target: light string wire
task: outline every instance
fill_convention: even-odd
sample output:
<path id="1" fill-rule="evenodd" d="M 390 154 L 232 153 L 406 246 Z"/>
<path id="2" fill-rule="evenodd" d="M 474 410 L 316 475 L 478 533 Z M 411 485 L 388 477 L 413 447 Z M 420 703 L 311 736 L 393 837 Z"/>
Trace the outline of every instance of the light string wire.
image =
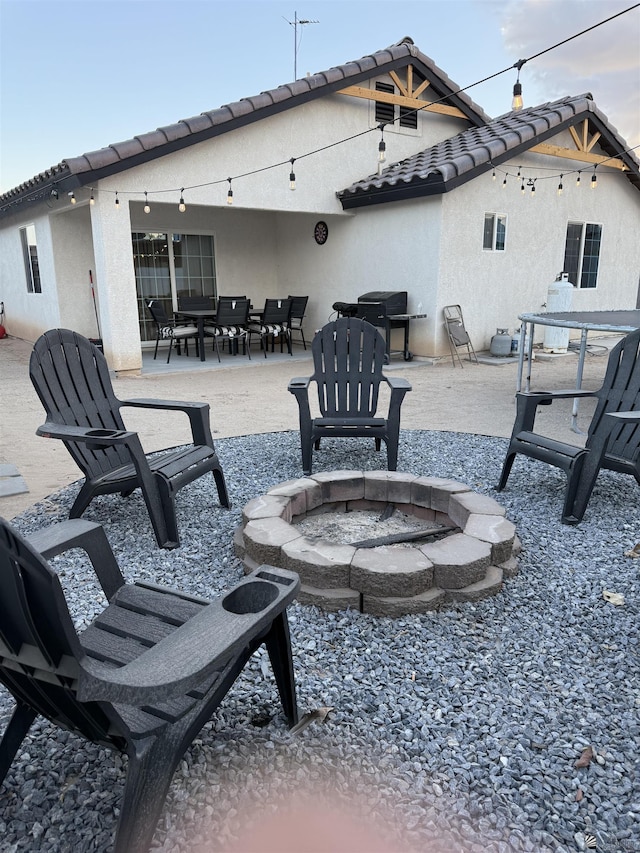
<path id="1" fill-rule="evenodd" d="M 520 70 L 525 64 L 582 36 L 619 17 L 640 7 L 639 2 L 595 24 L 532 55 L 466 86 L 449 93 L 434 101 L 425 102 L 425 105 L 403 113 L 403 118 L 409 114 L 421 112 L 430 107 L 438 105 L 468 90 L 498 77 L 514 69 Z M 215 180 L 187 186 L 155 190 L 139 191 L 135 190 L 127 191 L 101 190 L 101 192 L 124 196 L 158 195 L 188 191 L 227 183 L 230 178 L 221 178 Z M 379 132 L 387 124 L 393 124 L 400 119 L 400 115 L 392 121 L 376 125 L 357 133 L 325 145 L 295 157 L 296 161 L 307 158 L 347 143 L 373 132 Z M 291 164 L 291 157 L 287 159 L 232 176 L 231 180 L 238 180 Z M 55 180 L 52 189 L 44 194 L 37 189 L 32 196 L 27 196 L 17 201 L 12 201 L 2 206 L 3 211 L 16 204 L 27 201 L 37 201 L 45 199 L 57 189 Z M 503 172 L 490 161 L 488 165 L 509 177 L 511 173 Z M 609 160 L 620 159 L 620 155 L 613 155 L 600 163 L 602 165 Z M 589 166 L 573 172 L 562 172 L 567 175 L 588 170 Z M 640 145 L 625 150 L 622 154 L 635 151 Z M 99 188 L 92 186 L 86 186 L 92 193 Z M 559 177 L 560 172 L 546 178 Z"/>

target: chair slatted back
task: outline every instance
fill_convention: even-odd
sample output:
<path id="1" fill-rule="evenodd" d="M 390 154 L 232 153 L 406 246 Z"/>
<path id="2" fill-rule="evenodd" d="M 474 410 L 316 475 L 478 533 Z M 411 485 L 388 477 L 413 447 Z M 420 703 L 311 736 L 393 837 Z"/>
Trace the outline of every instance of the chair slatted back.
<path id="1" fill-rule="evenodd" d="M 214 310 L 214 301 L 213 297 L 201 295 L 195 295 L 193 296 L 182 296 L 178 297 L 178 310 Z"/>
<path id="2" fill-rule="evenodd" d="M 307 296 L 293 296 L 289 295 L 291 302 L 290 318 L 301 322 L 304 317 L 309 297 Z"/>
<path id="3" fill-rule="evenodd" d="M 173 324 L 172 319 L 168 316 L 163 303 L 159 300 L 151 300 L 147 303 L 147 307 L 158 329 L 164 326 L 169 326 Z"/>
<path id="4" fill-rule="evenodd" d="M 75 685 L 80 669 L 77 661 L 84 655 L 68 610 L 59 579 L 40 555 L 36 553 L 22 537 L 0 518 L 0 680 L 16 699 L 33 707 L 39 714 L 69 730 L 78 732 L 96 743 L 112 744 L 114 739 L 109 736 L 110 721 L 98 703 L 81 703 L 76 696 Z"/>
<path id="5" fill-rule="evenodd" d="M 219 301 L 215 324 L 223 326 L 232 326 L 237 325 L 241 326 L 247 323 L 250 306 L 250 299 L 242 298 L 244 299 L 225 299 Z"/>
<path id="6" fill-rule="evenodd" d="M 323 417 L 374 417 L 377 407 L 380 383 L 383 379 L 382 370 L 384 364 L 386 347 L 384 338 L 371 323 L 355 318 L 344 317 L 325 325 L 315 336 L 312 345 L 314 364 L 314 379 L 317 383 L 320 409 Z"/>
<path id="7" fill-rule="evenodd" d="M 625 336 L 611 351 L 603 383 L 598 394 L 599 400 L 589 428 L 586 445 L 589 446 L 601 430 L 609 430 L 611 425 L 604 415 L 613 412 L 640 410 L 640 329 Z M 612 428 L 606 456 L 632 461 L 636 460 L 640 447 L 640 424 L 623 424 Z"/>
<path id="8" fill-rule="evenodd" d="M 59 424 L 99 429 L 125 430 L 120 414 L 120 403 L 114 394 L 107 362 L 101 351 L 86 339 L 72 331 L 63 328 L 46 331 L 36 342 L 30 358 L 30 378 L 47 414 L 47 419 Z M 92 450 L 82 443 L 64 441 L 65 445 L 80 468 L 92 478 L 131 462 L 128 450 L 118 446 Z"/>
<path id="9" fill-rule="evenodd" d="M 262 325 L 281 325 L 286 326 L 289 321 L 292 301 L 290 298 L 284 299 L 273 299 L 267 298 L 265 301 L 264 311 L 262 317 Z"/>

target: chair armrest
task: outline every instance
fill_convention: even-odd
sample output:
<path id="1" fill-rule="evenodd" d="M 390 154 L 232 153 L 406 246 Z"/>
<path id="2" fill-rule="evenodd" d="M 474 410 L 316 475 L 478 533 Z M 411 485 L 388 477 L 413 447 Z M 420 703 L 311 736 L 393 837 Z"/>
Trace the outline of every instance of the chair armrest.
<path id="1" fill-rule="evenodd" d="M 311 377 L 295 377 L 289 381 L 288 388 L 289 392 L 296 394 L 302 391 L 308 391 L 309 385 L 310 387 Z"/>
<path id="2" fill-rule="evenodd" d="M 512 437 L 522 432 L 533 432 L 538 405 L 551 405 L 555 400 L 564 399 L 596 397 L 598 392 L 579 389 L 562 390 L 554 391 L 540 391 L 516 392 L 516 399 L 517 408 Z"/>
<path id="3" fill-rule="evenodd" d="M 612 412 L 606 413 L 605 417 L 614 418 L 619 421 L 626 423 L 633 423 L 640 422 L 640 411 L 627 411 L 623 412 Z"/>
<path id="4" fill-rule="evenodd" d="M 169 635 L 127 665 L 117 668 L 85 657 L 81 662 L 82 669 L 78 680 L 78 696 L 81 701 L 107 701 L 138 706 L 143 703 L 164 701 L 195 687 L 269 630 L 274 618 L 282 613 L 298 592 L 300 581 L 296 573 L 263 564 L 228 592 L 211 603 Z"/>
<path id="5" fill-rule="evenodd" d="M 100 449 L 114 445 L 125 444 L 137 437 L 137 433 L 124 430 L 97 429 L 89 427 L 69 426 L 48 421 L 37 428 L 36 435 L 47 438 L 56 438 L 65 441 L 85 442 L 88 446 Z"/>
<path id="6" fill-rule="evenodd" d="M 389 386 L 393 390 L 401 390 L 405 392 L 412 390 L 412 386 L 406 379 L 398 377 L 390 377 L 383 374 L 383 377 Z"/>
<path id="7" fill-rule="evenodd" d="M 149 398 L 135 398 L 120 402 L 122 406 L 184 412 L 189 418 L 193 441 L 194 445 L 205 445 L 213 447 L 213 441 L 210 428 L 209 416 L 210 408 L 208 403 L 165 400 Z"/>
<path id="8" fill-rule="evenodd" d="M 125 583 L 102 526 L 96 523 L 83 519 L 70 519 L 49 526 L 25 537 L 31 546 L 46 559 L 76 548 L 81 548 L 88 554 L 106 598 L 110 600 Z"/>
<path id="9" fill-rule="evenodd" d="M 584 398 L 597 396 L 597 392 L 581 389 L 562 389 L 554 391 L 536 391 L 518 392 L 516 397 L 530 398 L 540 404 L 550 404 L 556 399 Z"/>

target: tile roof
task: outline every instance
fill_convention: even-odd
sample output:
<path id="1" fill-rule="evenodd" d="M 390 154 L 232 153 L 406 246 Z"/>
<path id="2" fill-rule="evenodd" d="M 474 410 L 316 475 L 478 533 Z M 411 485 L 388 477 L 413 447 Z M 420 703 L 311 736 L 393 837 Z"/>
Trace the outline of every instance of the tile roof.
<path id="1" fill-rule="evenodd" d="M 362 58 L 220 107 L 91 152 L 65 160 L 0 196 L 0 204 L 19 200 L 55 186 L 64 191 L 91 184 L 103 177 L 120 172 L 298 105 L 411 63 L 430 81 L 433 92 L 461 110 L 472 124 L 481 125 L 490 120 L 489 116 L 470 98 L 427 56 L 418 49 L 410 37 L 405 37 L 401 41 L 382 50 Z"/>
<path id="2" fill-rule="evenodd" d="M 586 118 L 594 129 L 601 133 L 598 144 L 606 154 L 619 157 L 626 163 L 628 170 L 625 175 L 640 190 L 640 162 L 632 152 L 626 150 L 625 142 L 595 105 L 590 93 L 578 96 L 568 97 L 532 108 L 506 114 L 482 126 L 468 129 L 404 160 L 388 167 L 379 175 L 370 176 L 337 193 L 345 209 L 397 200 L 444 193 L 470 180 L 497 165 L 558 134 L 561 130 Z"/>

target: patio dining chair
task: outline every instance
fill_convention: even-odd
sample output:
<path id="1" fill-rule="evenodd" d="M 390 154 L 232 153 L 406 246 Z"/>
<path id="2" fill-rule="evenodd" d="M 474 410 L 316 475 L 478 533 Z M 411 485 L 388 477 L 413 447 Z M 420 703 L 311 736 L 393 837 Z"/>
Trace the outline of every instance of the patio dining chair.
<path id="1" fill-rule="evenodd" d="M 211 471 L 215 481 L 221 506 L 230 507 L 223 471 L 214 447 L 209 421 L 209 404 L 145 399 L 118 400 L 113 390 L 107 362 L 102 352 L 87 339 L 70 330 L 54 329 L 43 334 L 34 345 L 30 361 L 30 378 L 45 409 L 47 420 L 36 432 L 40 436 L 61 439 L 86 478 L 71 508 L 70 518 L 80 517 L 95 496 L 119 493 L 125 498 L 140 486 L 159 547 L 176 548 L 179 544 L 175 502 L 178 490 Z M 185 413 L 190 420 L 192 444 L 145 456 L 138 434 L 127 430 L 120 411 L 124 406 Z"/>
<path id="2" fill-rule="evenodd" d="M 0 518 L 0 682 L 13 697 L 16 705 L 0 742 L 0 785 L 7 779 L 13 762 L 38 715 L 78 737 L 128 756 L 124 790 L 119 806 L 113 849 L 118 853 L 145 853 L 149 849 L 176 768 L 258 648 L 265 645 L 288 726 L 296 725 L 298 713 L 286 608 L 297 593 L 301 581 L 292 571 L 262 565 L 216 600 L 197 598 L 180 590 L 143 582 L 126 583 L 101 526 L 82 520 L 71 520 L 44 529 L 27 538 Z M 76 630 L 59 577 L 48 558 L 74 548 L 88 552 L 107 604 L 83 631 Z M 35 730 L 28 739 L 29 762 L 37 773 L 51 774 L 50 760 L 39 766 L 39 755 L 50 750 L 57 734 Z M 97 849 L 90 806 L 85 805 L 84 849 Z M 63 754 L 55 764 L 62 777 L 72 770 Z M 96 770 L 88 760 L 81 774 L 89 780 Z M 36 822 L 23 802 L 22 820 Z M 20 774 L 9 780 L 13 791 L 20 788 Z M 5 797 L 19 804 L 20 796 Z M 212 728 L 205 737 L 216 736 Z"/>
<path id="3" fill-rule="evenodd" d="M 230 351 L 237 352 L 238 342 L 242 341 L 245 352 L 251 360 L 250 347 L 246 345 L 249 332 L 247 325 L 250 305 L 250 300 L 245 298 L 239 299 L 232 299 L 220 298 L 215 323 L 211 325 L 204 325 L 204 331 L 206 335 L 213 337 L 214 348 L 220 363 L 219 342 L 229 342 Z"/>
<path id="4" fill-rule="evenodd" d="M 174 342 L 180 355 L 181 342 L 185 343 L 185 354 L 188 354 L 188 338 L 194 338 L 196 342 L 196 354 L 198 354 L 198 330 L 196 325 L 190 324 L 180 324 L 174 319 L 170 319 L 166 313 L 163 303 L 159 300 L 150 300 L 146 305 L 156 326 L 156 340 L 154 352 L 154 361 L 156 358 L 159 344 L 161 340 L 169 340 L 167 363 L 169 363 Z"/>
<path id="5" fill-rule="evenodd" d="M 265 358 L 267 357 L 268 341 L 271 337 L 273 353 L 275 343 L 275 339 L 279 337 L 282 351 L 284 342 L 286 339 L 289 354 L 292 355 L 290 322 L 290 317 L 292 302 L 292 298 L 282 299 L 273 299 L 267 298 L 259 320 L 251 321 L 248 326 L 250 334 L 249 343 L 253 334 L 259 335 Z"/>
<path id="6" fill-rule="evenodd" d="M 290 315 L 290 329 L 291 343 L 293 343 L 293 338 L 294 334 L 298 334 L 303 344 L 304 349 L 307 350 L 306 342 L 302 325 L 309 297 L 307 296 L 296 296 L 288 295 L 292 301 Z"/>

